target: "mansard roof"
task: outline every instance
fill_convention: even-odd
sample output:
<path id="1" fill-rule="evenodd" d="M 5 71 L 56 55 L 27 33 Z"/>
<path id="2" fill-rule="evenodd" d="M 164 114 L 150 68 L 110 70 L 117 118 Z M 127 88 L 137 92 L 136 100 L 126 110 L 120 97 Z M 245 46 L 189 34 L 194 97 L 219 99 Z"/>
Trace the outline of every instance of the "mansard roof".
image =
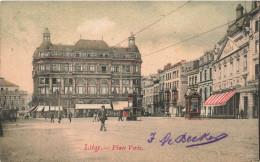
<path id="1" fill-rule="evenodd" d="M 75 44 L 74 49 L 77 50 L 96 50 L 105 51 L 109 51 L 109 47 L 105 41 L 101 40 L 85 40 L 81 39 Z"/>

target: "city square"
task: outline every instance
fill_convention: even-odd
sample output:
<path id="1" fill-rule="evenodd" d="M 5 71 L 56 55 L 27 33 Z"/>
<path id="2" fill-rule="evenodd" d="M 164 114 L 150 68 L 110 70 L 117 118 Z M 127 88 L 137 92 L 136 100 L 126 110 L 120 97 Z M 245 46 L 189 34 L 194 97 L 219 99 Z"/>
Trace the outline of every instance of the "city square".
<path id="1" fill-rule="evenodd" d="M 16 123 L 10 122 L 3 123 L 4 136 L 0 140 L 0 153 L 1 161 L 96 161 L 217 161 L 232 161 L 236 162 L 249 161 L 257 161 L 258 155 L 258 135 L 257 126 L 258 120 L 251 120 L 245 119 L 241 120 L 217 119 L 185 120 L 184 118 L 154 117 L 142 117 L 140 121 L 119 121 L 114 117 L 108 117 L 106 123 L 107 127 L 107 131 L 100 131 L 100 122 L 93 122 L 93 118 L 80 118 L 72 119 L 71 123 L 65 117 L 59 125 L 56 118 L 54 123 L 50 123 L 50 119 L 18 119 Z M 169 132 L 171 132 L 173 139 L 184 133 L 194 136 L 200 136 L 204 133 L 209 133 L 214 136 L 223 133 L 229 134 L 226 138 L 211 144 L 187 148 L 188 143 L 175 143 L 172 145 L 166 144 L 162 146 L 160 140 Z M 150 139 L 153 132 L 156 132 L 154 140 L 150 143 L 146 141 Z M 98 146 L 104 150 L 94 149 Z"/>
<path id="2" fill-rule="evenodd" d="M 8 1 L 0 2 L 0 122 L 0 162 L 19 161 L 31 162 L 38 161 L 145 161 L 196 161 L 231 162 L 258 161 L 260 157 L 259 136 L 259 104 L 260 72 L 259 67 L 260 1 L 194 1 L 144 1 L 140 2 L 132 1 L 105 2 L 99 1 L 58 2 L 54 1 L 28 2 L 16 2 Z"/>

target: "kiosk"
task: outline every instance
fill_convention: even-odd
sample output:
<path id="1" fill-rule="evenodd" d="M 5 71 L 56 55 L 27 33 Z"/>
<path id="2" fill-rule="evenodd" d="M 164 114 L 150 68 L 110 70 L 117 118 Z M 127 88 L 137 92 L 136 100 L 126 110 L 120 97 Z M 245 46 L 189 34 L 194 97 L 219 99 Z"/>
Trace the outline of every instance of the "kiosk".
<path id="1" fill-rule="evenodd" d="M 200 119 L 201 108 L 200 107 L 201 97 L 198 92 L 194 90 L 188 89 L 188 92 L 184 95 L 186 103 L 185 114 L 185 118 L 192 119 Z"/>

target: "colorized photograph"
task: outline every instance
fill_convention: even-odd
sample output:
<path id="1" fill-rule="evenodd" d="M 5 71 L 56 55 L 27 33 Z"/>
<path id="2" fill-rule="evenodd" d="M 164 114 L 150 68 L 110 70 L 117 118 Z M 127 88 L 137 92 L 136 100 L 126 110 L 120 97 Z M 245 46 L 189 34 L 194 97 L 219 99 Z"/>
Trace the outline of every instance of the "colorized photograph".
<path id="1" fill-rule="evenodd" d="M 188 1 L 0 1 L 0 162 L 83 162 L 87 161 L 116 162 L 211 162 L 256 162 L 260 160 L 259 149 L 259 86 L 260 73 L 259 69 L 260 1 L 195 1 Z"/>

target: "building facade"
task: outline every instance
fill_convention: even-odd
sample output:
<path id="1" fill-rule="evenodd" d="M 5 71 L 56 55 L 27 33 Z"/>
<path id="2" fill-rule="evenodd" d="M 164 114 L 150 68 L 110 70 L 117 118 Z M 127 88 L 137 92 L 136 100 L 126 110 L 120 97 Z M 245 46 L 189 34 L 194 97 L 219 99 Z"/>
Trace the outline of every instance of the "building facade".
<path id="1" fill-rule="evenodd" d="M 199 84 L 198 82 L 199 88 L 199 93 L 201 97 L 201 103 L 205 102 L 209 96 L 210 97 L 212 95 L 213 87 L 213 71 L 212 64 L 217 55 L 217 54 L 215 51 L 216 49 L 213 50 L 204 52 L 204 55 L 200 57 L 199 62 Z M 212 114 L 211 113 L 210 107 L 203 106 L 203 104 L 201 104 L 201 116 L 204 117 L 205 117 Z"/>
<path id="2" fill-rule="evenodd" d="M 187 73 L 196 66 L 198 66 L 199 61 L 193 61 L 187 62 L 184 60 L 182 61 L 177 63 L 173 65 L 169 64 L 168 63 L 160 73 L 164 73 L 163 77 L 164 83 L 163 82 L 164 88 L 164 98 L 165 112 L 169 112 L 170 113 L 174 116 L 180 116 L 182 110 L 185 106 L 185 100 L 184 95 L 187 91 L 188 82 Z"/>
<path id="3" fill-rule="evenodd" d="M 242 5 L 237 5 L 236 12 L 237 15 L 236 20 L 233 24 L 229 25 L 227 32 L 223 39 L 218 42 L 219 48 L 218 56 L 213 64 L 213 94 L 203 105 L 209 107 L 213 116 L 234 118 L 239 116 L 245 118 L 252 118 L 257 116 L 258 106 L 257 102 L 258 98 L 257 88 L 258 82 L 257 77 L 259 62 L 258 64 L 259 54 L 259 31 L 258 27 L 259 21 L 259 3 L 252 2 L 254 5 L 249 13 L 243 13 L 244 9 Z"/>
<path id="4" fill-rule="evenodd" d="M 29 107 L 28 106 L 28 102 L 29 104 L 30 100 L 29 96 L 26 91 L 20 90 L 19 91 L 19 86 L 12 83 L 8 81 L 3 78 L 0 78 L 0 96 L 1 102 L 0 109 L 7 110 L 13 109 L 19 111 L 27 111 Z"/>
<path id="5" fill-rule="evenodd" d="M 144 112 L 148 113 L 152 115 L 154 115 L 155 111 L 154 108 L 155 110 L 154 103 L 154 94 L 155 96 L 154 91 L 155 93 L 154 88 L 154 82 L 157 78 L 157 76 L 156 74 L 152 74 L 142 78 L 142 89 L 143 101 L 142 105 L 144 109 Z"/>
<path id="6" fill-rule="evenodd" d="M 46 28 L 43 34 L 43 41 L 39 47 L 35 50 L 33 57 L 33 82 L 34 86 L 33 99 L 33 105 L 37 106 L 41 105 L 46 106 L 60 106 L 66 115 L 69 111 L 79 118 L 84 115 L 89 116 L 93 115 L 93 109 L 90 107 L 95 107 L 99 104 L 105 104 L 109 107 L 114 101 L 128 101 L 128 89 L 134 89 L 139 95 L 141 91 L 141 66 L 142 60 L 138 48 L 135 44 L 135 38 L 132 34 L 129 38 L 129 43 L 128 47 L 109 47 L 105 41 L 101 40 L 85 40 L 81 39 L 73 45 L 52 44 L 50 38 L 51 35 L 48 29 Z"/>

